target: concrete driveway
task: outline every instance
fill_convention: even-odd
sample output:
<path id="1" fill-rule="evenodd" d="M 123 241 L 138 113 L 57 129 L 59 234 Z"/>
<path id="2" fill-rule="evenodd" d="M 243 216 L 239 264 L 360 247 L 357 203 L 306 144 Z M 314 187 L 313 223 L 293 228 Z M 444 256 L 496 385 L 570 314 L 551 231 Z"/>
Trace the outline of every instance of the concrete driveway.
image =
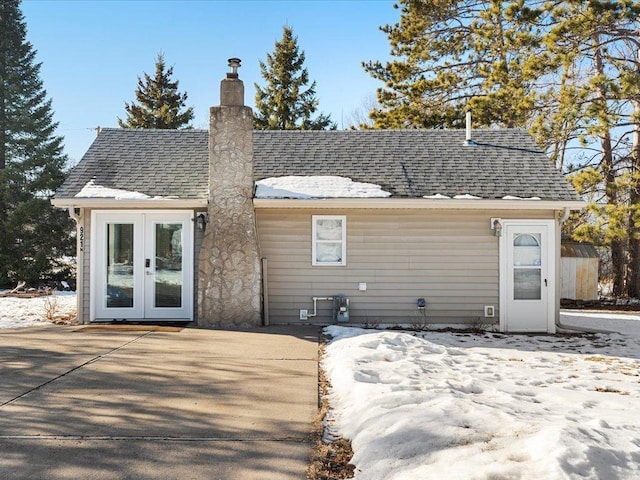
<path id="1" fill-rule="evenodd" d="M 312 447 L 310 437 L 312 421 L 317 411 L 317 327 L 269 327 L 248 331 L 232 331 L 124 326 L 98 326 L 70 327 L 49 326 L 0 331 L 0 479 L 181 479 L 268 480 L 304 479 Z"/>

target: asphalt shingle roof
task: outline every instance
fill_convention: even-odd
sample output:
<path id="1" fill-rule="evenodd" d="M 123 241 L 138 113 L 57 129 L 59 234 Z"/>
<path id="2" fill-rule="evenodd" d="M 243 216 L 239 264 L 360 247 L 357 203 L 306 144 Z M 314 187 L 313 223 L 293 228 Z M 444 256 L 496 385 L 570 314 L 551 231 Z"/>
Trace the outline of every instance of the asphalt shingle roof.
<path id="1" fill-rule="evenodd" d="M 544 200 L 578 200 L 577 194 L 525 131 L 516 129 L 473 130 L 474 146 L 464 146 L 465 130 L 376 130 L 354 131 L 254 131 L 254 179 L 294 175 L 302 176 L 329 175 L 348 177 L 355 181 L 378 184 L 395 198 L 420 198 L 426 195 L 442 194 L 450 196 L 468 194 L 487 199 L 501 198 L 508 195 L 523 197 L 539 197 Z M 184 199 L 205 199 L 208 192 L 208 132 L 204 130 L 151 130 L 103 129 L 82 159 L 56 194 L 56 198 L 73 198 L 91 179 L 100 186 L 144 193 L 151 196 L 171 196 Z"/>

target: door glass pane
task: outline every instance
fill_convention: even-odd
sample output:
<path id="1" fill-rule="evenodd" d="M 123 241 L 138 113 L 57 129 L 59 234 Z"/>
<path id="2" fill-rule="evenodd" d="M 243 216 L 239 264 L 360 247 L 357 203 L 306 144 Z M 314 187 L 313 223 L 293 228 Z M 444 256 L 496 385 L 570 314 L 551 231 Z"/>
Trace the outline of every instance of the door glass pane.
<path id="1" fill-rule="evenodd" d="M 514 290 L 513 292 L 514 300 L 541 300 L 541 269 L 537 268 L 515 268 L 513 272 L 514 278 Z"/>
<path id="2" fill-rule="evenodd" d="M 108 223 L 106 227 L 107 239 L 107 260 L 106 283 L 107 287 L 106 298 L 106 307 L 133 307 L 134 289 L 134 282 L 133 267 L 134 263 L 133 246 L 133 239 L 134 231 L 133 224 L 124 224 Z"/>
<path id="3" fill-rule="evenodd" d="M 162 223 L 155 224 L 155 244 L 156 248 L 155 255 L 155 296 L 154 307 L 182 307 L 182 273 L 183 269 L 182 260 L 182 250 L 183 244 L 182 233 L 182 224 Z"/>
<path id="4" fill-rule="evenodd" d="M 513 258 L 514 266 L 541 266 L 541 253 L 540 234 L 533 234 L 525 233 L 523 234 L 515 234 L 513 242 Z"/>

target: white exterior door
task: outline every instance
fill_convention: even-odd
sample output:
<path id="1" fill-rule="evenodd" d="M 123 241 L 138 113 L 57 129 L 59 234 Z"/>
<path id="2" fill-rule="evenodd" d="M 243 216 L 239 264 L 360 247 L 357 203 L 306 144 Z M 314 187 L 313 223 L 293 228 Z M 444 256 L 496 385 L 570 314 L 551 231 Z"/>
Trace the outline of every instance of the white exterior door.
<path id="1" fill-rule="evenodd" d="M 93 246 L 91 250 L 92 268 L 91 320 L 166 320 L 171 321 L 178 320 L 189 321 L 193 319 L 193 260 L 192 211 L 144 212 L 94 211 L 92 215 L 92 232 Z"/>
<path id="2" fill-rule="evenodd" d="M 503 234 L 501 250 L 501 330 L 509 332 L 546 332 L 553 333 L 555 329 L 555 267 L 554 228 L 553 221 L 533 221 L 503 221 Z"/>

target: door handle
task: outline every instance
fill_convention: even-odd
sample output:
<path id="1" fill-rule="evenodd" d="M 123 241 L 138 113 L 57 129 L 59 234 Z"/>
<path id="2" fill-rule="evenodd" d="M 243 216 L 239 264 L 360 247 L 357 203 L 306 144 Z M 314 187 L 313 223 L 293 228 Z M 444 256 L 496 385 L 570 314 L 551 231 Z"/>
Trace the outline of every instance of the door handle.
<path id="1" fill-rule="evenodd" d="M 547 280 L 545 277 L 544 282 L 545 287 L 547 287 Z"/>
<path id="2" fill-rule="evenodd" d="M 146 259 L 145 260 L 145 268 L 150 268 L 150 259 L 148 258 Z"/>

